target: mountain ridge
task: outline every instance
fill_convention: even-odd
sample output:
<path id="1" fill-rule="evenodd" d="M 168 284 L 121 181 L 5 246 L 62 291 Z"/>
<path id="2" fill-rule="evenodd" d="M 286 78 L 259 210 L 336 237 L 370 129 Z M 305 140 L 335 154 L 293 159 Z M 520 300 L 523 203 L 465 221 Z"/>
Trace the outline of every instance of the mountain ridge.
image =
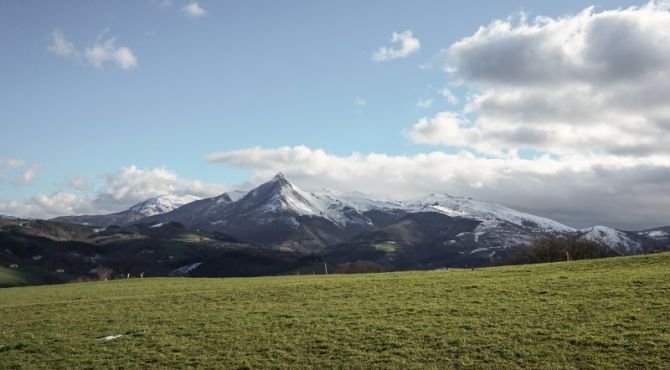
<path id="1" fill-rule="evenodd" d="M 374 233 L 396 233 L 419 222 L 430 220 L 430 235 L 425 235 L 420 241 L 416 238 L 398 244 L 401 248 L 441 246 L 469 254 L 473 251 L 488 255 L 492 259 L 519 245 L 525 245 L 542 236 L 580 233 L 583 238 L 605 244 L 620 254 L 641 253 L 644 244 L 653 240 L 658 244 L 664 244 L 670 231 L 660 228 L 643 231 L 623 231 L 601 226 L 578 230 L 551 219 L 515 210 L 497 203 L 439 193 L 433 193 L 411 200 L 380 199 L 373 196 L 340 192 L 326 189 L 312 192 L 304 190 L 291 182 L 280 172 L 271 179 L 246 192 L 237 191 L 224 193 L 214 197 L 195 200 L 174 208 L 153 207 L 154 213 L 138 216 L 133 212 L 145 202 L 118 214 L 98 216 L 59 217 L 55 221 L 81 223 L 85 221 L 117 221 L 117 215 L 130 212 L 131 218 L 120 226 L 136 223 L 154 224 L 177 222 L 190 229 L 224 233 L 249 242 L 273 248 L 305 252 L 321 252 L 335 245 L 349 244 L 354 245 L 369 241 Z M 454 235 L 445 231 L 458 224 L 471 227 Z M 445 217 L 413 216 L 419 214 L 438 214 Z M 437 218 L 442 224 L 433 224 Z"/>

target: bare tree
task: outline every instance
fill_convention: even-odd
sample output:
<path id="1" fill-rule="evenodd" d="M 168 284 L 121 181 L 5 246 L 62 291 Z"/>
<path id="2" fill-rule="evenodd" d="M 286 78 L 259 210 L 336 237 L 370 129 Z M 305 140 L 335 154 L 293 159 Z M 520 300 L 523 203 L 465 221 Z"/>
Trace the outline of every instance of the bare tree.
<path id="1" fill-rule="evenodd" d="M 100 280 L 102 280 L 106 281 L 112 277 L 113 271 L 111 268 L 105 266 L 99 265 L 96 269 L 96 273 Z"/>

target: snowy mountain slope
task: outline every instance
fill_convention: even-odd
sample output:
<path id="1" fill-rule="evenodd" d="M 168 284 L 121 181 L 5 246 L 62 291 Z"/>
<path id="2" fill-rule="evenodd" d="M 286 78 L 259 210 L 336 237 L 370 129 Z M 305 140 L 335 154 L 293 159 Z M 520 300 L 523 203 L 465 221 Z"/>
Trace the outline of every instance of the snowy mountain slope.
<path id="1" fill-rule="evenodd" d="M 200 198 L 190 195 L 180 196 L 168 194 L 148 199 L 131 207 L 127 210 L 113 214 L 99 215 L 65 216 L 54 218 L 53 221 L 105 227 L 112 225 L 125 226 L 139 221 L 149 217 L 169 212 L 174 210 L 188 203 L 198 200 Z"/>
<path id="2" fill-rule="evenodd" d="M 148 217 L 169 212 L 178 208 L 184 205 L 200 199 L 199 197 L 190 195 L 180 196 L 167 194 L 151 198 L 130 208 L 129 211 L 135 212 L 144 215 Z"/>
<path id="3" fill-rule="evenodd" d="M 146 218 L 142 222 L 151 223 L 178 222 L 188 226 L 193 226 L 207 219 L 213 219 L 219 217 L 220 212 L 230 204 L 239 199 L 245 192 L 232 191 L 234 192 L 227 192 L 215 197 L 200 199 L 186 204 L 172 211 Z"/>
<path id="4" fill-rule="evenodd" d="M 445 194 L 430 194 L 430 195 L 418 201 L 409 203 L 406 207 L 407 210 L 414 212 L 439 212 L 454 217 L 470 218 L 482 221 L 479 228 L 482 232 L 489 228 L 498 227 L 501 222 L 508 222 L 517 226 L 535 229 L 539 231 L 559 233 L 576 231 L 574 229 L 553 220 L 514 210 L 496 203 L 476 200 L 469 198 L 452 196 Z"/>
<path id="5" fill-rule="evenodd" d="M 604 226 L 593 226 L 593 227 L 580 230 L 581 233 L 583 233 L 582 238 L 604 244 L 616 251 L 622 254 L 631 254 L 642 251 L 642 247 L 641 243 L 633 239 L 625 232 L 612 228 Z"/>

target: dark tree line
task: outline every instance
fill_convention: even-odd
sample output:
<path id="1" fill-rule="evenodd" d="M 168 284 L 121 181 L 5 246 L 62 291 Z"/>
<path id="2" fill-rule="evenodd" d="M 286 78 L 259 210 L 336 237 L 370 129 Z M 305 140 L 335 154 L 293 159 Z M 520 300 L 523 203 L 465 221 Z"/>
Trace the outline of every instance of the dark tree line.
<path id="1" fill-rule="evenodd" d="M 350 262 L 346 262 L 338 265 L 334 273 L 346 274 L 367 273 L 373 273 L 384 272 L 385 268 L 381 265 L 372 261 L 368 261 L 360 260 L 361 261 Z"/>
<path id="2" fill-rule="evenodd" d="M 534 241 L 530 246 L 520 247 L 509 259 L 509 264 L 521 264 L 534 263 L 555 262 L 586 259 L 591 259 L 611 257 L 619 255 L 606 245 L 593 241 L 580 238 L 580 235 L 571 235 L 569 236 L 545 236 Z"/>

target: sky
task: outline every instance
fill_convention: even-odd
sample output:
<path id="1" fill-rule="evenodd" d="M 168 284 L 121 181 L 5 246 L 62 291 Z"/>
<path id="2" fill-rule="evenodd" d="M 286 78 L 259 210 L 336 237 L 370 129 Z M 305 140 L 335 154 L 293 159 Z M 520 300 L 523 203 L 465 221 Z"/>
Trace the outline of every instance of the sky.
<path id="1" fill-rule="evenodd" d="M 205 197 L 259 184 L 280 171 L 302 188 L 357 191 L 404 199 L 437 192 L 489 200 L 578 227 L 601 224 L 627 230 L 670 224 L 670 55 L 670 13 L 668 2 L 624 1 L 468 1 L 254 1 L 45 1 L 11 0 L 0 2 L 0 41 L 4 47 L 0 65 L 0 214 L 39 218 L 120 211 L 149 197 L 169 193 Z"/>

